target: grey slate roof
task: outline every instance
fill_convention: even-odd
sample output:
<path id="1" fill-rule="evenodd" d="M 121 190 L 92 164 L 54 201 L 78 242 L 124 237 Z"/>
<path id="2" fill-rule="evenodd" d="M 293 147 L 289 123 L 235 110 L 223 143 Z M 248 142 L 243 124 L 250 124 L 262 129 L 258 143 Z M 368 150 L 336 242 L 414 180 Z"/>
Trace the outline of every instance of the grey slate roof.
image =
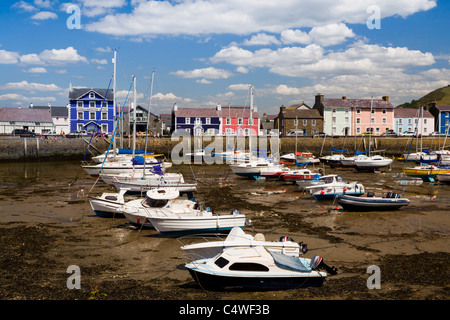
<path id="1" fill-rule="evenodd" d="M 370 110 L 371 104 L 372 99 L 353 99 L 331 98 L 324 98 L 323 103 L 324 107 L 329 108 L 369 108 Z M 373 103 L 372 107 L 375 109 L 393 109 L 394 107 L 390 102 L 382 99 L 373 99 Z"/>
<path id="2" fill-rule="evenodd" d="M 283 116 L 285 118 L 296 119 L 294 118 L 303 119 L 318 119 L 322 118 L 318 109 L 308 109 L 310 110 L 304 109 L 286 109 Z"/>
<path id="3" fill-rule="evenodd" d="M 394 111 L 394 117 L 401 118 L 416 118 L 420 116 L 420 109 L 408 108 L 395 108 Z M 423 110 L 423 117 L 426 118 L 433 118 L 433 115 L 427 110 Z"/>
<path id="4" fill-rule="evenodd" d="M 4 121 L 27 122 L 43 122 L 54 123 L 51 116 L 49 110 L 41 109 L 16 108 L 15 108 L 0 108 L 0 121 Z"/>
<path id="5" fill-rule="evenodd" d="M 32 109 L 41 109 L 50 110 L 51 116 L 54 117 L 68 117 L 68 108 L 64 106 L 65 107 L 57 106 L 33 106 Z"/>
<path id="6" fill-rule="evenodd" d="M 72 88 L 72 89 L 69 93 L 69 100 L 76 100 L 83 96 L 87 94 L 88 92 L 93 91 L 100 95 L 100 96 L 105 97 L 107 91 L 108 93 L 106 99 L 109 100 L 113 100 L 113 90 L 112 88 L 108 89 L 88 88 Z"/>
<path id="7" fill-rule="evenodd" d="M 238 118 L 240 117 L 245 118 L 249 118 L 250 114 L 249 107 L 239 106 L 222 106 L 220 111 L 217 111 L 216 108 L 178 108 L 178 110 L 174 112 L 176 117 L 225 117 Z M 254 119 L 259 117 L 258 111 L 253 111 L 252 116 Z"/>

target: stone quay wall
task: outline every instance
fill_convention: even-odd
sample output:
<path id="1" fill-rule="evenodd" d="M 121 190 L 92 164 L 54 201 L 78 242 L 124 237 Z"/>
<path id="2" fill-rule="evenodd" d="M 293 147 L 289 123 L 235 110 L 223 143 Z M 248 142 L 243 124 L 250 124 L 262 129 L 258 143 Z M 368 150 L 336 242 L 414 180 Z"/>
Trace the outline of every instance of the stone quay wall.
<path id="1" fill-rule="evenodd" d="M 343 154 L 352 155 L 355 149 L 360 152 L 368 149 L 370 143 L 372 146 L 371 150 L 377 150 L 387 156 L 398 157 L 409 151 L 414 152 L 421 147 L 431 151 L 441 149 L 443 144 L 446 140 L 445 137 L 425 137 L 421 140 L 408 137 L 313 137 L 282 137 L 278 147 L 281 155 L 296 151 L 313 153 L 315 156 L 328 155 L 332 153 L 332 147 L 338 150 L 348 150 Z M 54 159 L 76 159 L 83 160 L 112 148 L 113 144 L 109 140 L 101 138 L 90 139 L 90 137 L 72 138 L 55 137 L 46 139 L 41 137 L 37 138 L 0 137 L 0 160 L 25 160 Z M 187 143 L 183 146 L 192 146 L 182 149 L 180 153 L 193 151 L 195 149 L 222 144 L 223 151 L 235 141 L 236 137 L 216 141 L 214 137 L 205 137 L 201 140 L 194 138 L 184 141 L 185 137 L 166 137 L 156 138 L 150 137 L 147 141 L 147 150 L 151 152 L 165 155 L 167 159 L 171 158 L 172 149 L 177 145 L 179 150 L 180 143 Z M 276 149 L 276 145 L 271 142 L 277 140 L 271 137 L 260 137 L 252 141 L 254 148 L 269 149 L 272 144 Z M 133 140 L 125 138 L 116 140 L 116 147 L 130 148 Z M 136 138 L 136 149 L 144 150 L 145 138 Z M 248 138 L 238 142 L 244 145 L 248 149 Z"/>

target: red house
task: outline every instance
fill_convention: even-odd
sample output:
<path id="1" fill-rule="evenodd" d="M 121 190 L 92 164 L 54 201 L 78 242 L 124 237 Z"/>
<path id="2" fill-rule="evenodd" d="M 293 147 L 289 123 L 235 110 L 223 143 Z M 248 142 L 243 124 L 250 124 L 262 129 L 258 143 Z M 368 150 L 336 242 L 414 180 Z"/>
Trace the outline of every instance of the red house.
<path id="1" fill-rule="evenodd" d="M 231 106 L 223 107 L 218 104 L 217 109 L 221 118 L 220 132 L 223 135 L 250 136 L 250 131 L 253 136 L 258 136 L 260 133 L 260 122 L 259 115 L 255 107 L 252 113 L 252 119 L 250 119 L 250 111 L 248 106 Z"/>

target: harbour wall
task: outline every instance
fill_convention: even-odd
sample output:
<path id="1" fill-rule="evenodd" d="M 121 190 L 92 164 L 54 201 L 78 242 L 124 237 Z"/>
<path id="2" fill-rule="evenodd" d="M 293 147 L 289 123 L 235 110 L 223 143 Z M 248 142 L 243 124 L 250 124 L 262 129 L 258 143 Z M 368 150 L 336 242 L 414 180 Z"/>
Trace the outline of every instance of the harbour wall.
<path id="1" fill-rule="evenodd" d="M 370 144 L 372 150 L 376 150 L 387 156 L 398 157 L 407 152 L 414 152 L 421 146 L 431 151 L 441 149 L 446 137 L 425 137 L 421 140 L 408 137 L 350 137 L 300 137 L 284 137 L 280 139 L 279 146 L 275 143 L 276 138 L 268 137 L 261 137 L 252 142 L 253 148 L 268 149 L 273 146 L 274 150 L 279 149 L 281 154 L 289 153 L 295 151 L 312 153 L 316 156 L 332 154 L 332 148 L 339 150 L 347 150 L 344 154 L 349 155 L 354 154 L 354 149 L 360 152 L 367 150 Z M 31 138 L 7 137 L 0 137 L 0 160 L 27 160 L 52 159 L 70 159 L 83 160 L 112 148 L 112 144 L 109 140 L 102 138 L 89 139 L 91 137 L 71 138 L 56 137 L 47 139 L 40 137 Z M 217 152 L 220 148 L 222 143 L 222 151 L 226 150 L 227 146 L 235 145 L 236 137 L 219 139 L 212 137 L 203 137 L 203 139 L 179 137 L 167 137 L 155 138 L 147 138 L 147 150 L 154 153 L 163 154 L 169 159 L 174 148 L 181 154 L 205 147 L 214 147 Z M 130 148 L 133 143 L 126 138 L 116 141 L 116 147 Z M 136 149 L 142 150 L 145 146 L 145 138 L 136 138 Z M 248 139 L 238 140 L 238 145 L 244 148 L 248 148 Z"/>

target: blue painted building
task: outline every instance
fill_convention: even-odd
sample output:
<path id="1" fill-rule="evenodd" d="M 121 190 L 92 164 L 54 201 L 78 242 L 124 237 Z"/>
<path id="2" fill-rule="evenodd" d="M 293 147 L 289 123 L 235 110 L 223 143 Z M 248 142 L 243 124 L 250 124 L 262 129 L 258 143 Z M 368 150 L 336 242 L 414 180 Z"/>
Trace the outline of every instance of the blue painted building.
<path id="1" fill-rule="evenodd" d="M 220 109 L 214 108 L 178 108 L 175 103 L 172 114 L 172 118 L 173 132 L 180 134 L 186 134 L 194 136 L 213 135 L 218 135 L 221 131 L 221 124 Z"/>
<path id="2" fill-rule="evenodd" d="M 449 127 L 450 121 L 450 105 L 436 105 L 436 103 L 432 103 L 432 105 L 430 109 L 430 111 L 433 115 L 435 118 L 435 130 L 440 133 L 445 134 L 446 134 Z"/>
<path id="3" fill-rule="evenodd" d="M 70 106 L 69 110 L 70 124 L 70 132 L 85 130 L 88 132 L 95 132 L 112 133 L 114 130 L 114 97 L 112 89 L 77 88 L 72 88 L 69 92 L 69 102 Z"/>

